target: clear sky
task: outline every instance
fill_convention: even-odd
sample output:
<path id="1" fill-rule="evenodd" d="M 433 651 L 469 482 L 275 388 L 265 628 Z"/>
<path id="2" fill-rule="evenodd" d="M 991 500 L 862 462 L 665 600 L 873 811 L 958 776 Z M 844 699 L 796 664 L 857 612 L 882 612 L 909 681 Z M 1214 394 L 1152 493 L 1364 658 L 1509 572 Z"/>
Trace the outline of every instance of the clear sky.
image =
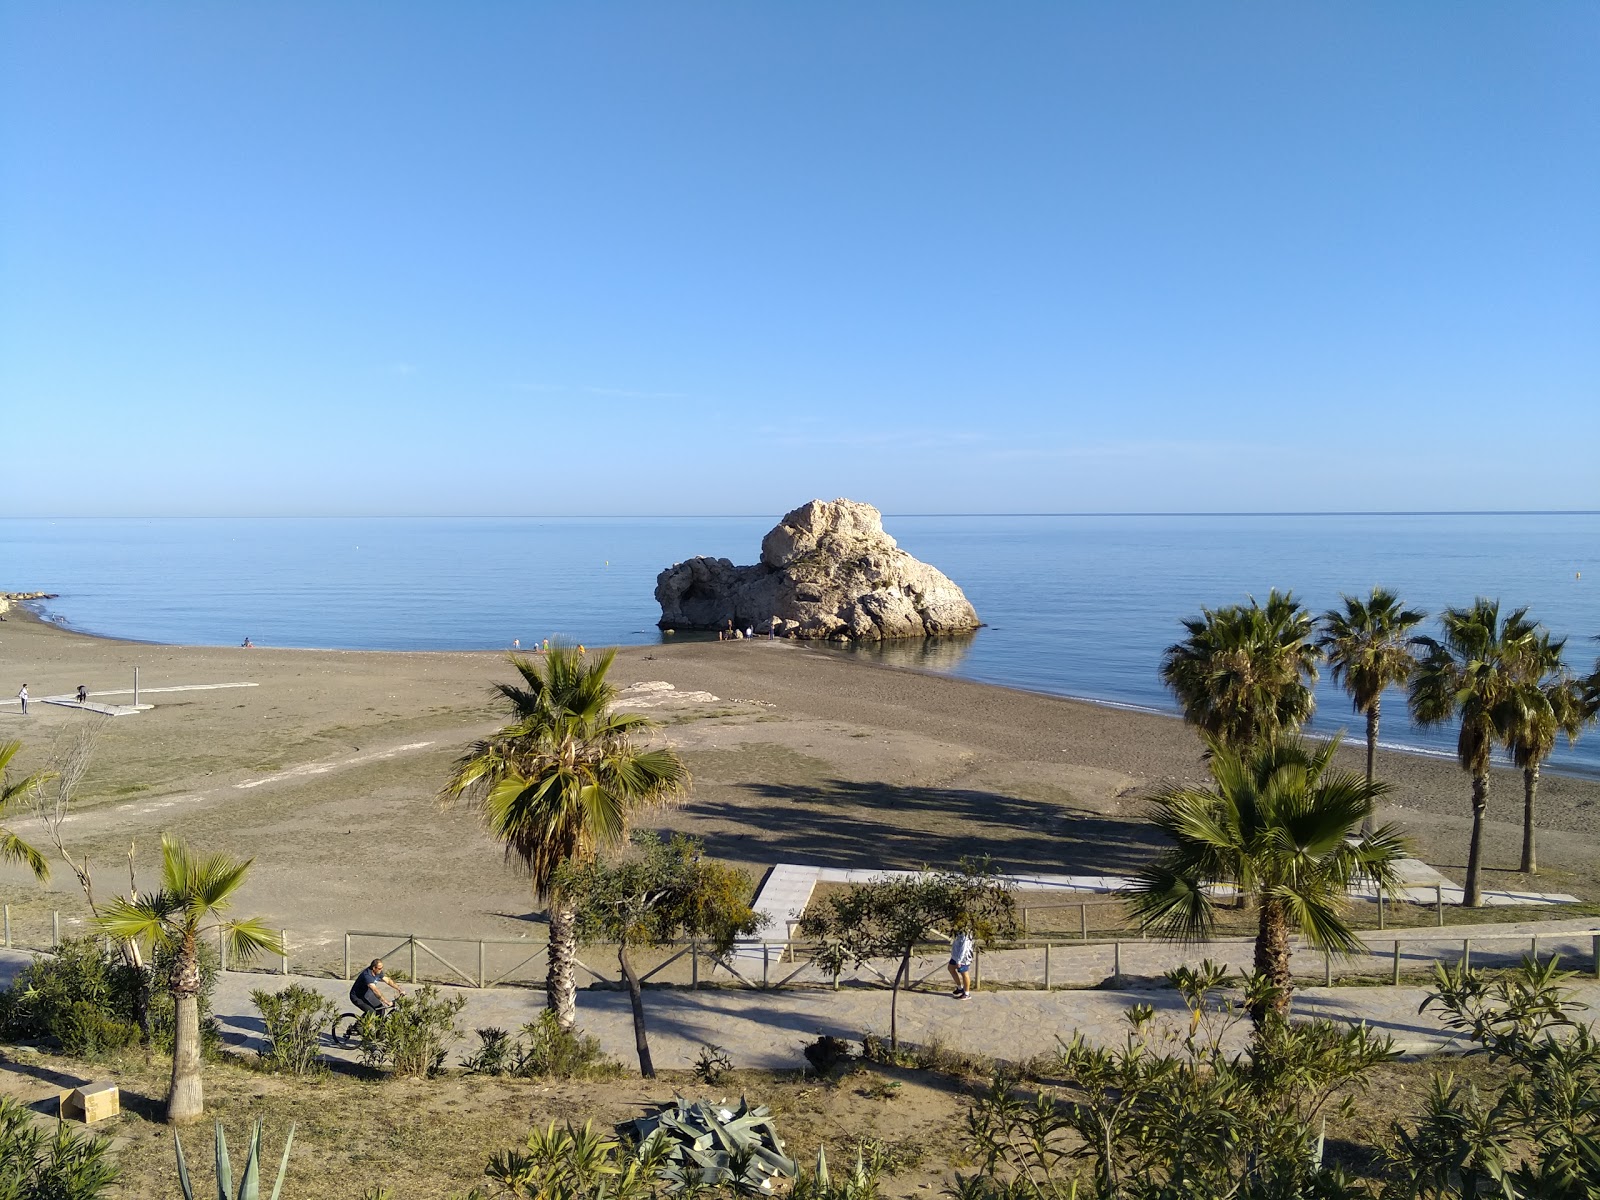
<path id="1" fill-rule="evenodd" d="M 7 465 L 0 515 L 778 513 L 814 496 L 849 495 L 893 512 L 1159 511 L 1600 508 L 1600 4 L 606 3 L 0 3 L 0 426 Z"/>

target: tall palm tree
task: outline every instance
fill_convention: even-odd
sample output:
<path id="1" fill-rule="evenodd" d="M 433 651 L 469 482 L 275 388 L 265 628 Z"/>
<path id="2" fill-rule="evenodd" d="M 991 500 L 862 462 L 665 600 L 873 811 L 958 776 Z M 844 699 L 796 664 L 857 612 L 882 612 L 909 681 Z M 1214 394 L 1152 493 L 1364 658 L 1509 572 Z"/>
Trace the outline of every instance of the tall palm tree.
<path id="1" fill-rule="evenodd" d="M 640 808 L 680 794 L 690 782 L 686 766 L 671 748 L 641 749 L 635 737 L 655 727 L 645 716 L 614 712 L 616 689 L 606 678 L 615 650 L 590 658 L 569 647 L 555 647 L 539 661 L 512 655 L 521 682 L 496 686 L 511 708 L 512 721 L 488 738 L 473 744 L 457 763 L 440 796 L 447 802 L 465 798 L 476 805 L 487 828 L 530 874 L 536 898 L 547 902 L 549 919 L 547 985 L 550 1006 L 562 1027 L 571 1028 L 576 1022 L 574 966 L 576 931 L 575 909 L 554 884 L 561 864 L 588 859 L 600 847 L 624 840 L 630 816 Z"/>
<path id="2" fill-rule="evenodd" d="M 119 897 L 106 905 L 93 924 L 113 937 L 144 943 L 152 952 L 159 946 L 173 952 L 173 964 L 169 986 L 175 1005 L 175 1041 L 166 1119 L 177 1125 L 203 1116 L 204 1102 L 200 1065 L 199 994 L 201 988 L 200 941 L 207 934 L 221 933 L 229 963 L 246 964 L 261 953 L 283 953 L 276 935 L 259 918 L 233 919 L 225 916 L 252 863 L 220 852 L 201 858 L 182 842 L 163 835 L 161 886 L 134 899 Z"/>
<path id="3" fill-rule="evenodd" d="M 1411 643 L 1421 651 L 1407 698 L 1412 716 L 1419 725 L 1429 726 L 1459 720 L 1457 762 L 1471 777 L 1472 829 L 1463 899 L 1466 908 L 1481 905 L 1482 830 L 1489 789 L 1491 754 L 1495 744 L 1507 744 L 1523 713 L 1525 697 L 1519 694 L 1518 681 L 1527 661 L 1536 652 L 1538 625 L 1528 620 L 1526 607 L 1501 617 L 1498 601 L 1478 598 L 1470 608 L 1449 608 L 1440 616 L 1443 638 L 1417 637 Z"/>
<path id="4" fill-rule="evenodd" d="M 1136 875 L 1130 889 L 1133 907 L 1146 928 L 1163 937 L 1187 941 L 1207 938 L 1215 927 L 1216 890 L 1232 889 L 1259 905 L 1254 968 L 1271 985 L 1269 995 L 1254 1002 L 1252 1012 L 1258 1023 L 1270 1012 L 1286 1014 L 1291 996 L 1290 934 L 1297 931 L 1314 945 L 1338 953 L 1357 953 L 1362 946 L 1345 918 L 1350 886 L 1363 878 L 1389 893 L 1397 887 L 1396 863 L 1404 854 L 1404 842 L 1392 824 L 1354 837 L 1388 785 L 1369 782 L 1356 772 L 1330 769 L 1339 739 L 1312 748 L 1292 737 L 1243 751 L 1213 740 L 1208 765 L 1215 784 L 1209 788 L 1174 788 L 1156 797 L 1153 821 L 1172 844 Z"/>
<path id="5" fill-rule="evenodd" d="M 1295 732 L 1314 710 L 1314 698 L 1309 684 L 1317 679 L 1318 648 L 1312 640 L 1314 617 L 1291 594 L 1272 590 L 1263 607 L 1251 596 L 1249 604 L 1202 610 L 1202 616 L 1181 621 L 1189 636 L 1165 650 L 1161 666 L 1162 681 L 1175 693 L 1187 721 L 1199 727 L 1205 736 L 1239 750 Z"/>
<path id="6" fill-rule="evenodd" d="M 1342 596 L 1344 610 L 1330 609 L 1322 615 L 1318 645 L 1330 664 L 1332 678 L 1350 694 L 1354 709 L 1366 717 L 1366 778 L 1370 784 L 1374 778 L 1375 754 L 1379 733 L 1382 694 L 1389 686 L 1405 683 L 1416 665 L 1408 641 L 1411 630 L 1426 617 L 1425 611 L 1404 609 L 1396 593 L 1375 586 L 1366 600 L 1347 595 Z"/>
<path id="7" fill-rule="evenodd" d="M 21 749 L 21 742 L 14 740 L 0 744 L 0 819 L 29 801 L 40 787 L 52 777 L 52 771 L 39 771 L 14 781 L 9 770 L 11 761 Z M 48 862 L 40 851 L 4 826 L 0 824 L 0 862 L 18 863 L 29 868 L 39 881 L 47 881 L 51 872 Z"/>
<path id="8" fill-rule="evenodd" d="M 1529 874 L 1537 873 L 1534 813 L 1542 764 L 1554 749 L 1558 734 L 1565 734 L 1569 745 L 1577 740 L 1584 726 L 1595 721 L 1597 713 L 1585 703 L 1584 684 L 1568 671 L 1563 660 L 1564 639 L 1551 639 L 1547 633 L 1540 632 L 1524 665 L 1524 676 L 1519 689 L 1519 705 L 1508 743 L 1514 763 L 1524 772 L 1523 840 L 1519 870 Z"/>

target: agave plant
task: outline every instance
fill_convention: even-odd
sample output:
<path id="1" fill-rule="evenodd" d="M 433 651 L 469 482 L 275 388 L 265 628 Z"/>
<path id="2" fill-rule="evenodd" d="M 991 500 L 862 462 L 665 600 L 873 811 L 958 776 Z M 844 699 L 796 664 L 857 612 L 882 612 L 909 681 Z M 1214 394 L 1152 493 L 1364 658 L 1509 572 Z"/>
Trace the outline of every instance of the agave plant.
<path id="1" fill-rule="evenodd" d="M 255 1123 L 242 1175 L 236 1194 L 233 1189 L 233 1178 L 226 1137 L 220 1120 L 216 1125 L 215 1138 L 216 1188 L 218 1200 L 260 1200 L 260 1154 L 262 1135 L 262 1122 L 258 1119 Z M 185 1200 L 194 1200 L 194 1192 L 180 1138 L 175 1134 L 174 1138 L 181 1190 Z M 277 1200 L 286 1172 L 296 1126 L 291 1124 L 287 1133 L 277 1176 L 268 1200 Z"/>

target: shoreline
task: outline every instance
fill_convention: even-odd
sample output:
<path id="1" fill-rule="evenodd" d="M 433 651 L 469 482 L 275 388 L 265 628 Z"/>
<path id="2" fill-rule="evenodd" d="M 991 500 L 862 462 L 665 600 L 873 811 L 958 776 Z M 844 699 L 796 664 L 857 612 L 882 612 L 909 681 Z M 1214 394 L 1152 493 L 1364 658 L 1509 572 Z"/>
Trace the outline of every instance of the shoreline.
<path id="1" fill-rule="evenodd" d="M 1039 699 L 1059 700 L 1115 712 L 1174 721 L 1187 728 L 1181 711 L 1122 701 L 1030 688 L 1015 684 L 971 678 L 927 667 L 883 661 L 822 641 L 778 639 L 795 649 L 822 654 L 855 667 L 905 673 L 935 679 L 951 680 Z M 44 600 L 14 600 L 10 609 L 0 609 L 0 615 L 22 613 L 26 622 L 72 636 L 115 645 L 142 646 L 180 651 L 246 650 L 241 646 L 149 641 L 79 629 L 66 619 L 46 615 L 39 607 Z M 420 649 L 283 646 L 251 646 L 249 650 L 270 650 L 276 653 L 358 655 L 502 656 L 517 652 L 510 649 Z M 1455 765 L 1452 753 L 1408 743 L 1379 739 L 1378 751 L 1434 763 Z M 692 635 L 681 638 L 665 638 L 653 643 L 628 643 L 596 647 L 626 652 L 717 643 L 715 638 Z M 1600 770 L 1565 764 L 1546 764 L 1540 775 L 1600 784 Z M 1304 735 L 1308 741 L 1324 742 L 1339 735 L 1347 747 L 1365 748 L 1364 736 L 1352 737 L 1358 718 L 1354 713 L 1340 735 L 1310 731 Z M 1497 753 L 1494 767 L 1510 771 L 1514 767 Z M 534 654 L 531 648 L 520 653 Z"/>

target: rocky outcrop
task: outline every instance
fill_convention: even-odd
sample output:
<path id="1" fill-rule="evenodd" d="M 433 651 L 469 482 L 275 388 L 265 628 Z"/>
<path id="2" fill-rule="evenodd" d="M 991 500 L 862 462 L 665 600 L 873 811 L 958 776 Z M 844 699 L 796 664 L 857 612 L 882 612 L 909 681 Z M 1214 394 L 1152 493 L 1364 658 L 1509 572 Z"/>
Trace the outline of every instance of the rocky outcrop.
<path id="1" fill-rule="evenodd" d="M 730 560 L 696 557 L 661 571 L 654 594 L 662 609 L 660 628 L 718 630 L 731 621 L 736 628 L 752 627 L 762 636 L 774 627 L 781 636 L 812 639 L 876 640 L 943 635 L 973 630 L 982 623 L 959 587 L 941 572 L 904 552 L 883 529 L 880 512 L 872 506 L 840 498 L 832 503 L 815 500 L 787 514 L 763 539 L 760 563 L 736 567 Z"/>

